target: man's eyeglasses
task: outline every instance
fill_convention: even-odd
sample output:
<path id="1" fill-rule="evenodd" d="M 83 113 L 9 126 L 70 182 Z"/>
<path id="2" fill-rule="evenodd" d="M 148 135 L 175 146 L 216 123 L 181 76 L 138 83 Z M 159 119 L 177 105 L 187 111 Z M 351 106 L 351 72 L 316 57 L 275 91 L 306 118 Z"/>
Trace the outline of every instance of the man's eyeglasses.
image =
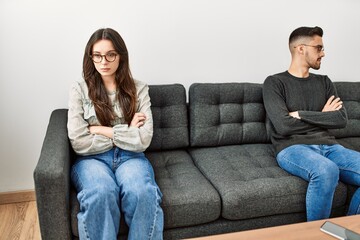
<path id="1" fill-rule="evenodd" d="M 316 48 L 317 52 L 320 53 L 324 51 L 324 47 L 321 45 L 317 45 L 313 46 L 315 45 L 300 44 L 301 45 L 311 47 Z M 294 48 L 296 48 L 295 46 Z"/>
<path id="2" fill-rule="evenodd" d="M 111 52 L 104 55 L 100 55 L 102 54 L 95 53 L 91 55 L 90 56 L 93 61 L 93 62 L 98 63 L 100 63 L 103 59 L 104 57 L 107 62 L 114 62 L 116 59 L 116 57 L 118 54 L 114 52 Z"/>

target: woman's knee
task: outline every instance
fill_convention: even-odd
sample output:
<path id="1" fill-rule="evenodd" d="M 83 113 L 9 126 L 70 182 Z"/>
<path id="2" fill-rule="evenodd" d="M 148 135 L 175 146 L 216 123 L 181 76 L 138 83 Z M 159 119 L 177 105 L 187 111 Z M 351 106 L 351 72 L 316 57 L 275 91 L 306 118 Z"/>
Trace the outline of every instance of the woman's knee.
<path id="1" fill-rule="evenodd" d="M 120 188 L 121 201 L 125 203 L 125 202 L 140 203 L 153 202 L 160 198 L 161 200 L 161 193 L 155 181 L 154 173 L 151 165 L 149 161 L 145 158 L 141 159 L 133 159 L 129 160 L 121 165 L 115 174 Z"/>
<path id="2" fill-rule="evenodd" d="M 122 192 L 125 194 L 131 195 L 139 199 L 144 199 L 150 197 L 154 195 L 156 190 L 157 190 L 157 186 L 152 182 L 150 178 L 146 178 L 142 179 L 138 179 L 135 181 L 128 181 L 124 183 L 121 187 Z"/>
<path id="3" fill-rule="evenodd" d="M 82 189 L 78 194 L 78 199 L 80 203 L 80 204 L 86 202 L 91 204 L 92 203 L 100 203 L 105 205 L 108 204 L 118 204 L 119 202 L 119 190 L 117 186 L 97 184 L 95 184 L 91 187 Z"/>
<path id="4" fill-rule="evenodd" d="M 118 202 L 119 196 L 119 188 L 110 170 L 106 166 L 101 163 L 97 161 L 91 161 L 85 160 L 79 162 L 73 166 L 72 171 L 72 180 L 78 192 L 78 199 L 80 203 L 85 202 L 92 202 L 96 201 L 101 202 L 112 202 L 110 203 Z"/>

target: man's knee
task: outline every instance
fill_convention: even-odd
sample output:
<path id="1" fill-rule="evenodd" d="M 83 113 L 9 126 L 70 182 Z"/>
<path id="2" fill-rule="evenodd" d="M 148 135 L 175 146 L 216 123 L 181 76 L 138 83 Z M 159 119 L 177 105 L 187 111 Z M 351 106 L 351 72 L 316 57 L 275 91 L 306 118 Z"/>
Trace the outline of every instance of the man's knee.
<path id="1" fill-rule="evenodd" d="M 330 161 L 326 162 L 325 162 L 319 165 L 315 172 L 314 171 L 313 178 L 315 180 L 320 181 L 326 186 L 333 187 L 337 185 L 338 184 L 340 171 L 338 166 L 334 163 Z"/>

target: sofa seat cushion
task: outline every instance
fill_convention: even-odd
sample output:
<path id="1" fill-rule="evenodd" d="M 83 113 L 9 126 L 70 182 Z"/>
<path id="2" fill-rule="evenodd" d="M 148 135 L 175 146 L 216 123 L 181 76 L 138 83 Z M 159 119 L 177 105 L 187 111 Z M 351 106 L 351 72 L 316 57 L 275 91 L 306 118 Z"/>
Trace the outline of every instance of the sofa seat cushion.
<path id="1" fill-rule="evenodd" d="M 274 151 L 271 144 L 246 144 L 239 145 L 205 148 L 191 149 L 190 153 L 195 163 L 202 172 L 210 181 L 220 194 L 222 201 L 222 217 L 231 220 L 237 220 L 265 216 L 301 212 L 305 212 L 305 198 L 307 187 L 307 182 L 297 177 L 290 175 L 279 167 L 274 156 Z M 346 203 L 347 190 L 345 184 L 339 183 L 332 208 L 342 206 Z"/>
<path id="2" fill-rule="evenodd" d="M 156 181 L 163 194 L 163 200 L 162 205 L 164 213 L 164 228 L 170 228 L 181 227 L 188 226 L 210 222 L 218 219 L 221 213 L 221 202 L 220 197 L 216 190 L 195 166 L 189 154 L 183 150 L 173 150 L 175 151 L 146 152 L 146 155 L 151 162 L 155 172 Z"/>

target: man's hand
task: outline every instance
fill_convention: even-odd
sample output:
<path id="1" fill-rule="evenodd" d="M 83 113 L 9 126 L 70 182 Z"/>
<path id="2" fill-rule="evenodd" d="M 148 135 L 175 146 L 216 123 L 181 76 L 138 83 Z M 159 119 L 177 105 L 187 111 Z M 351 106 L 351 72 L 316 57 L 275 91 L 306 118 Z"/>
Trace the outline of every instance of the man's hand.
<path id="1" fill-rule="evenodd" d="M 326 103 L 322 110 L 322 112 L 335 111 L 340 110 L 342 107 L 343 102 L 339 99 L 341 98 L 335 98 L 335 96 L 331 96 Z"/>
<path id="2" fill-rule="evenodd" d="M 144 125 L 144 123 L 146 119 L 146 115 L 144 113 L 138 112 L 139 113 L 135 113 L 132 120 L 130 124 L 130 126 L 139 128 Z"/>
<path id="3" fill-rule="evenodd" d="M 293 117 L 293 118 L 300 119 L 301 119 L 298 113 L 298 111 L 294 111 L 296 112 L 289 112 L 289 115 Z"/>

